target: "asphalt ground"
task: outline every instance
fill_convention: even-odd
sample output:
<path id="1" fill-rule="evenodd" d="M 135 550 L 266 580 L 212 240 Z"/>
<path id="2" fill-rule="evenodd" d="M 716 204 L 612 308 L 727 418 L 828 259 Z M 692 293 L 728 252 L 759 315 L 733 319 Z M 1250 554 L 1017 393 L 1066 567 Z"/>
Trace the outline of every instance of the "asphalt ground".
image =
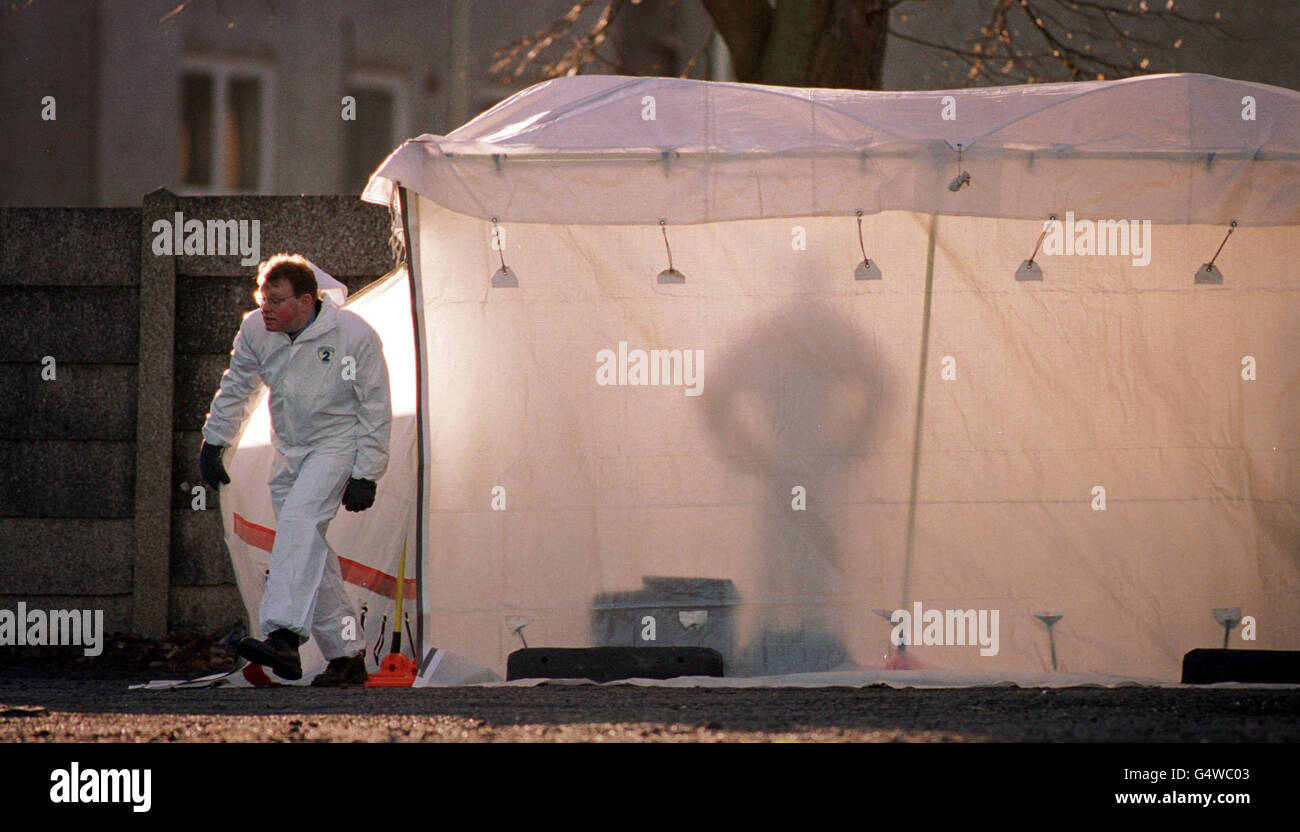
<path id="1" fill-rule="evenodd" d="M 1300 742 L 1300 689 L 1293 687 L 1135 687 L 896 689 L 880 686 L 861 688 L 674 688 L 609 685 L 545 684 L 531 687 L 387 688 L 320 689 L 293 687 L 130 691 L 127 685 L 159 677 L 158 672 L 104 672 L 14 667 L 0 669 L 0 742 L 735 742 L 808 741 L 955 743 L 1288 743 Z"/>
<path id="2" fill-rule="evenodd" d="M 0 806 L 55 820 L 164 819 L 197 826 L 221 817 L 242 824 L 280 819 L 314 827 L 462 817 L 479 822 L 659 822 L 668 819 L 807 823 L 831 802 L 878 821 L 898 814 L 931 824 L 942 818 L 1043 822 L 1043 818 L 1131 817 L 1134 811 L 1183 823 L 1162 808 L 1119 805 L 1137 794 L 1156 800 L 1203 800 L 1173 809 L 1220 825 L 1262 810 L 1275 817 L 1294 811 L 1296 745 L 1300 738 L 1300 688 L 1191 687 L 894 689 L 890 688 L 680 688 L 552 683 L 533 686 L 315 689 L 306 687 L 128 690 L 128 685 L 156 678 L 193 678 L 164 668 L 112 670 L 28 665 L 0 670 Z M 60 777 L 127 771 L 147 774 L 145 803 L 68 803 L 54 800 Z"/>

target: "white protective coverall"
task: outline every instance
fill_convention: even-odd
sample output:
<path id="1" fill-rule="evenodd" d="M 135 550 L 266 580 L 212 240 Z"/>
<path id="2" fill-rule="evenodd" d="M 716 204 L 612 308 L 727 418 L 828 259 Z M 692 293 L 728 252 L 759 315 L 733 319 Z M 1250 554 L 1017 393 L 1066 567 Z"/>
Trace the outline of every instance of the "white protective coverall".
<path id="1" fill-rule="evenodd" d="M 310 631 L 326 660 L 354 655 L 365 648 L 361 639 L 343 639 L 344 616 L 356 616 L 343 586 L 337 557 L 325 539 L 326 528 L 337 513 L 348 478 L 378 480 L 387 468 L 391 417 L 389 378 L 380 338 L 362 318 L 336 304 L 333 292 L 326 292 L 315 319 L 292 340 L 285 332 L 268 332 L 260 308 L 246 315 L 234 340 L 231 363 L 214 398 L 202 433 L 207 443 L 231 447 L 246 416 L 250 399 L 263 382 L 270 388 L 269 402 L 275 457 L 269 482 L 277 530 L 269 561 L 269 574 L 259 616 L 263 636 L 281 628 L 294 631 L 303 642 Z M 318 281 L 325 287 L 324 273 L 317 270 Z M 336 288 L 342 285 L 325 277 Z"/>

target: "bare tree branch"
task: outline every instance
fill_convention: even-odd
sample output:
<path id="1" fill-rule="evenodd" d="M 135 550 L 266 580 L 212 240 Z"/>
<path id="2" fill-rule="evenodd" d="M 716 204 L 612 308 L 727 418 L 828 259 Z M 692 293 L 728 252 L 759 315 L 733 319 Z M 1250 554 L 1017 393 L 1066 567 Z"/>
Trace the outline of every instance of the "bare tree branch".
<path id="1" fill-rule="evenodd" d="M 1151 71 L 1152 57 L 1166 57 L 1182 45 L 1182 36 L 1172 42 L 1150 35 L 1150 27 L 1158 24 L 1178 36 L 1195 29 L 1227 36 L 1219 16 L 1201 17 L 1178 11 L 1174 3 L 1164 0 L 1162 9 L 1151 9 L 1144 0 L 1124 0 L 1124 5 L 1112 5 L 1094 0 L 992 0 L 988 21 L 973 40 L 963 45 L 930 41 L 890 29 L 891 35 L 963 60 L 968 65 L 967 81 L 988 80 L 996 83 L 1045 81 L 1061 77 L 1062 70 L 1071 79 L 1119 77 Z M 1045 53 L 1025 49 L 1024 39 L 1032 35 L 1048 47 Z M 1011 78 L 991 78 L 990 69 L 1000 63 L 996 74 Z M 1017 14 L 1014 24 L 1010 17 L 1011 10 L 1018 6 L 1023 14 Z"/>
<path id="2" fill-rule="evenodd" d="M 959 43 L 901 32 L 896 25 L 883 27 L 890 36 L 960 60 L 967 66 L 966 82 L 1002 84 L 1053 80 L 1119 77 L 1153 71 L 1153 60 L 1168 60 L 1187 34 L 1200 31 L 1227 37 L 1220 13 L 1210 17 L 1183 12 L 1172 0 L 979 0 L 989 10 L 986 23 Z M 828 78 L 842 86 L 878 83 L 879 78 L 860 73 L 865 61 L 878 61 L 885 47 L 874 39 L 882 26 L 862 23 L 870 16 L 926 0 L 776 0 L 775 9 L 768 0 L 699 0 L 730 52 L 734 74 L 741 81 L 771 83 L 811 83 L 812 74 L 792 71 L 788 53 L 784 60 L 771 50 L 793 51 L 818 64 L 815 75 L 822 86 Z M 577 0 L 565 17 L 495 52 L 491 72 L 514 84 L 530 67 L 539 65 L 542 78 L 576 73 L 583 64 L 594 62 L 626 72 L 632 71 L 596 53 L 626 0 Z M 845 25 L 852 25 L 847 47 L 824 48 L 828 35 L 842 36 Z M 568 46 L 558 59 L 542 64 L 542 53 L 564 43 Z M 685 66 L 689 74 L 707 47 L 707 40 Z M 593 23 L 584 13 L 601 8 Z M 818 45 L 809 53 L 809 31 Z M 778 18 L 786 24 L 777 32 Z"/>
<path id="3" fill-rule="evenodd" d="M 980 59 L 984 57 L 981 53 L 952 46 L 948 44 L 926 40 L 909 35 L 891 28 L 887 31 L 891 37 L 896 37 L 902 40 L 912 42 L 925 47 L 944 51 L 954 55 L 974 59 Z"/>
<path id="4" fill-rule="evenodd" d="M 185 0 L 176 7 L 159 19 L 159 23 L 165 22 L 181 13 L 192 0 Z"/>
<path id="5" fill-rule="evenodd" d="M 597 0 L 578 0 L 563 17 L 548 24 L 541 29 L 497 49 L 493 54 L 494 61 L 487 72 L 505 83 L 516 83 L 544 51 L 557 42 L 567 38 L 571 40 L 571 48 L 558 59 L 539 68 L 543 79 L 574 74 L 582 64 L 598 59 L 596 51 L 605 40 L 607 29 L 622 7 L 623 0 L 607 0 L 597 20 L 583 36 L 577 38 L 571 35 L 584 11 Z"/>

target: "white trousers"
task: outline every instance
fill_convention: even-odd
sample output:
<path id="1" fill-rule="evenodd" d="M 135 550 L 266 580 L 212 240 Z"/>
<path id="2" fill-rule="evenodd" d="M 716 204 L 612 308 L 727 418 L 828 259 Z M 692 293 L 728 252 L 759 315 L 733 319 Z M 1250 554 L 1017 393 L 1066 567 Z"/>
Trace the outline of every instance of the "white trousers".
<path id="1" fill-rule="evenodd" d="M 361 628 L 343 585 L 337 556 L 325 540 L 326 529 L 338 510 L 356 453 L 342 455 L 310 451 L 289 456 L 276 452 L 269 483 L 273 507 L 277 520 L 275 539 L 269 559 L 269 573 L 260 610 L 260 625 L 265 635 L 282 628 L 295 632 L 303 643 L 310 633 L 327 660 L 354 655 L 364 650 L 364 642 L 358 638 Z M 344 639 L 345 626 L 355 635 Z"/>

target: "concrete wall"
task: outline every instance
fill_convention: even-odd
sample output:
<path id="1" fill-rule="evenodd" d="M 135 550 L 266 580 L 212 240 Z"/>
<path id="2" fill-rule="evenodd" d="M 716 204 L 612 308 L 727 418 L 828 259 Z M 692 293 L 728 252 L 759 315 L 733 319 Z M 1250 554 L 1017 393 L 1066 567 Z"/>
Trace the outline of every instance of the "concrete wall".
<path id="1" fill-rule="evenodd" d="M 140 208 L 128 209 L 0 209 L 0 327 L 10 335 L 0 341 L 0 382 L 6 392 L 0 399 L 0 596 L 11 609 L 11 598 L 50 608 L 89 607 L 105 609 L 106 618 L 124 626 L 131 613 L 136 421 L 137 336 L 139 326 Z M 41 378 L 48 367 L 54 378 Z"/>
<path id="2" fill-rule="evenodd" d="M 189 487 L 198 481 L 197 456 L 205 413 L 227 363 L 234 333 L 252 302 L 254 266 L 241 266 L 239 256 L 154 256 L 152 222 L 181 211 L 186 219 L 257 219 L 263 258 L 279 251 L 300 251 L 355 291 L 392 269 L 387 210 L 349 197 L 233 197 L 179 198 L 162 190 L 147 196 L 138 208 L 96 209 L 0 208 L 0 326 L 12 336 L 0 341 L 0 412 L 0 607 L 12 608 L 18 600 L 40 608 L 104 608 L 108 629 L 160 637 L 170 625 L 217 631 L 244 617 L 223 540 L 219 512 L 193 510 Z"/>

